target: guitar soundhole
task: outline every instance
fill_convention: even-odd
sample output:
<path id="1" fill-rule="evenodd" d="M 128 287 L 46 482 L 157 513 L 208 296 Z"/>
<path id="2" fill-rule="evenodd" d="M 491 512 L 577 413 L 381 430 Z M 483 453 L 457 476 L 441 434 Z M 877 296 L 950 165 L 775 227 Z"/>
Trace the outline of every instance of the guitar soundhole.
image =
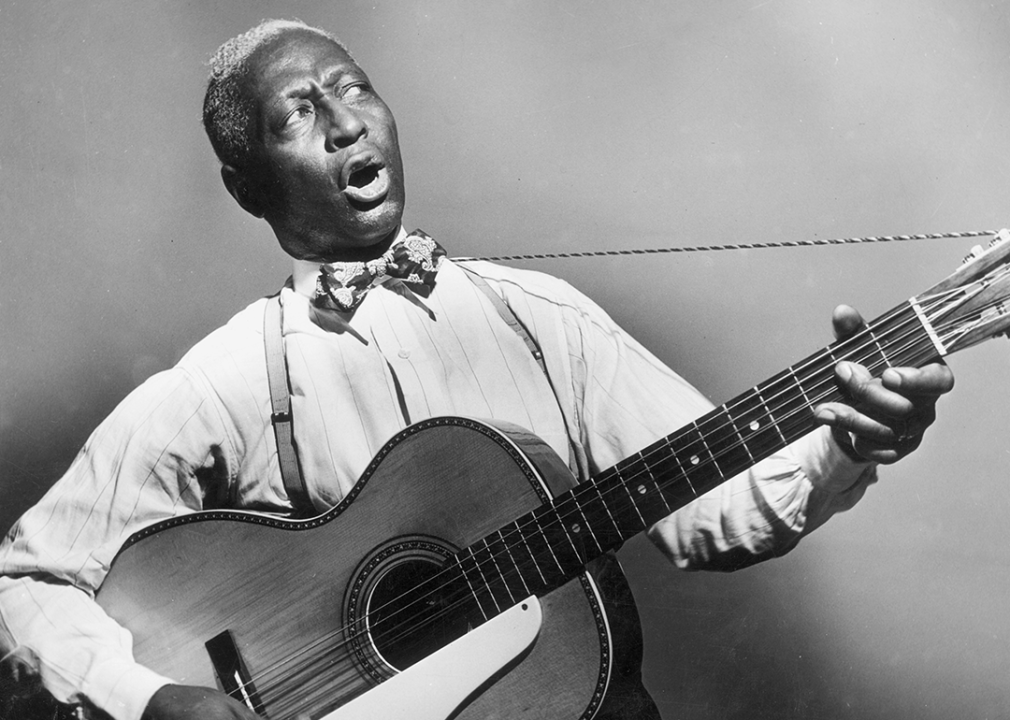
<path id="1" fill-rule="evenodd" d="M 468 622 L 463 612 L 448 599 L 443 586 L 445 576 L 441 564 L 426 558 L 409 558 L 393 564 L 378 578 L 369 597 L 367 613 L 369 634 L 377 652 L 387 664 L 401 671 L 463 635 L 468 629 Z"/>

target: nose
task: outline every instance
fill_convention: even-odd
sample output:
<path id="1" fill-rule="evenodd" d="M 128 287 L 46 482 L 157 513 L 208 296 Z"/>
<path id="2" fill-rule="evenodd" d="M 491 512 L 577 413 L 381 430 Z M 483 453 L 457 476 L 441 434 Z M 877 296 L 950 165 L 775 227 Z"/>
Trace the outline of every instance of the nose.
<path id="1" fill-rule="evenodd" d="M 329 126 L 326 132 L 326 150 L 330 152 L 352 145 L 361 137 L 367 135 L 367 127 L 365 123 L 355 110 L 346 105 L 338 99 L 330 96 L 323 101 L 329 120 Z"/>

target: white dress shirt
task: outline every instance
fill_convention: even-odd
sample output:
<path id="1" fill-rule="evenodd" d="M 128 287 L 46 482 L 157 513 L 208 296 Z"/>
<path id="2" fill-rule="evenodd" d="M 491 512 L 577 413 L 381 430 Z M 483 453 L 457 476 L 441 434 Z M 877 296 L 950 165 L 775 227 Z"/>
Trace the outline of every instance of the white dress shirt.
<path id="1" fill-rule="evenodd" d="M 553 448 L 584 480 L 712 409 L 711 403 L 620 329 L 600 308 L 562 281 L 545 275 L 479 262 L 468 262 L 506 302 L 542 348 L 550 382 L 521 340 L 457 263 L 445 260 L 431 295 L 423 299 L 393 282 L 371 290 L 357 311 L 333 332 L 311 322 L 308 304 L 316 266 L 296 262 L 295 288 L 282 291 L 284 339 L 289 370 L 296 443 L 310 498 L 320 510 L 335 504 L 351 488 L 379 447 L 407 424 L 439 414 L 506 420 L 531 430 Z M 280 477 L 272 428 L 262 334 L 265 300 L 259 300 L 195 346 L 174 368 L 155 375 L 131 393 L 96 430 L 63 478 L 14 526 L 0 550 L 0 655 L 15 656 L 41 674 L 48 689 L 63 702 L 84 697 L 118 720 L 138 720 L 152 693 L 169 681 L 132 661 L 130 634 L 109 618 L 92 599 L 122 543 L 134 532 L 156 521 L 212 507 L 231 507 L 285 513 L 291 509 Z M 694 569 L 735 567 L 786 552 L 807 531 L 856 502 L 875 477 L 873 466 L 850 461 L 822 428 L 655 525 L 648 534 L 679 567 Z"/>

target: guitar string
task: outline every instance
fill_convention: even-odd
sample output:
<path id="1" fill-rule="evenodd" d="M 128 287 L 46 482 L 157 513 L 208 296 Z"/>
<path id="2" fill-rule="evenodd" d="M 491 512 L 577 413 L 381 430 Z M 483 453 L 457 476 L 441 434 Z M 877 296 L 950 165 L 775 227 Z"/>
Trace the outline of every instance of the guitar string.
<path id="1" fill-rule="evenodd" d="M 305 690 L 304 686 L 301 686 L 301 690 L 303 691 Z"/>
<path id="2" fill-rule="evenodd" d="M 503 581 L 506 585 L 507 587 L 507 581 Z M 867 343 L 867 346 L 871 345 L 869 344 L 871 343 Z M 717 457 L 713 459 L 717 459 L 718 457 L 719 456 L 715 456 Z M 534 560 L 535 562 L 535 557 Z M 836 349 L 838 349 L 837 347 Z"/>
<path id="3" fill-rule="evenodd" d="M 869 343 L 868 342 L 868 344 L 869 344 Z M 717 458 L 717 457 L 716 456 L 716 458 Z"/>

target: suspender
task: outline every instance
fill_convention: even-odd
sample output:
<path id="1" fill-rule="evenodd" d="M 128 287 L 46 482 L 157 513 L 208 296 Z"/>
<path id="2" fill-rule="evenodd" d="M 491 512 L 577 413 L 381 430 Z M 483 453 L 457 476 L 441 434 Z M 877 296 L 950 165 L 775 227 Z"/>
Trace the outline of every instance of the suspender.
<path id="1" fill-rule="evenodd" d="M 550 382 L 543 355 L 539 347 L 505 302 L 489 285 L 484 278 L 472 270 L 461 264 L 459 266 L 473 283 L 479 289 L 487 296 L 502 319 L 523 341 L 545 375 Z"/>
<path id="2" fill-rule="evenodd" d="M 312 515 L 316 512 L 309 498 L 294 444 L 288 375 L 282 335 L 282 309 L 279 294 L 268 298 L 264 318 L 264 339 L 268 381 L 271 399 L 271 420 L 276 440 L 279 468 L 285 489 L 297 513 L 303 515 Z M 460 264 L 466 275 L 487 297 L 503 321 L 520 337 L 543 372 L 553 390 L 542 352 L 532 337 L 505 302 L 489 285 L 482 276 Z M 569 442 L 570 462 L 575 460 L 574 450 Z"/>
<path id="3" fill-rule="evenodd" d="M 264 318 L 264 339 L 269 388 L 271 399 L 271 419 L 276 441 L 279 467 L 284 487 L 296 511 L 315 514 L 306 490 L 294 445 L 288 375 L 282 335 L 282 311 L 279 294 L 268 298 Z"/>
<path id="4" fill-rule="evenodd" d="M 478 289 L 484 292 L 502 319 L 524 342 L 532 355 L 537 362 L 549 385 L 553 396 L 556 401 L 558 396 L 553 387 L 553 383 L 547 370 L 543 354 L 536 342 L 505 302 L 489 285 L 484 278 L 464 265 L 458 264 Z M 577 474 L 579 465 L 575 447 L 569 435 L 568 447 L 569 451 L 569 467 Z"/>

